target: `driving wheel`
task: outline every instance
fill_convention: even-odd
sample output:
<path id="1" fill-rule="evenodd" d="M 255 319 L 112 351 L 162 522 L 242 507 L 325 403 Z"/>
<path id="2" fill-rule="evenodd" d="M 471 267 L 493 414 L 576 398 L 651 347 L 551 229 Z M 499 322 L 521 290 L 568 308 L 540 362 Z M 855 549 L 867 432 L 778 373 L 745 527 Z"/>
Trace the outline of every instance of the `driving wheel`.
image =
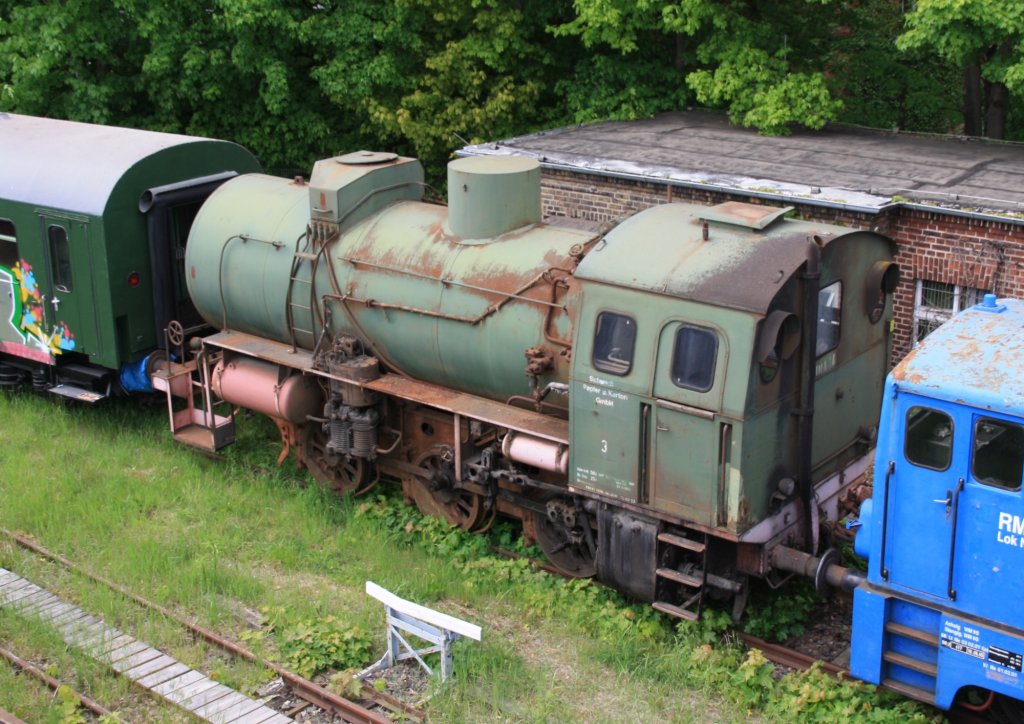
<path id="1" fill-rule="evenodd" d="M 565 574 L 574 577 L 593 577 L 596 573 L 596 532 L 590 529 L 589 519 L 575 504 L 570 498 L 558 496 L 545 501 L 545 512 L 532 511 L 537 543 L 549 561 Z"/>
<path id="2" fill-rule="evenodd" d="M 326 449 L 327 438 L 320 425 L 310 424 L 305 426 L 301 434 L 301 449 L 303 462 L 314 479 L 323 486 L 339 494 L 358 493 L 366 484 L 370 478 L 371 466 L 365 459 L 332 454 Z"/>
<path id="3" fill-rule="evenodd" d="M 415 476 L 412 480 L 412 495 L 419 510 L 424 514 L 445 519 L 453 525 L 467 531 L 475 529 L 481 522 L 484 516 L 484 505 L 480 495 L 454 487 L 454 469 L 451 459 L 451 451 L 446 448 L 440 451 L 431 450 L 421 454 L 414 463 L 426 472 L 425 476 Z"/>

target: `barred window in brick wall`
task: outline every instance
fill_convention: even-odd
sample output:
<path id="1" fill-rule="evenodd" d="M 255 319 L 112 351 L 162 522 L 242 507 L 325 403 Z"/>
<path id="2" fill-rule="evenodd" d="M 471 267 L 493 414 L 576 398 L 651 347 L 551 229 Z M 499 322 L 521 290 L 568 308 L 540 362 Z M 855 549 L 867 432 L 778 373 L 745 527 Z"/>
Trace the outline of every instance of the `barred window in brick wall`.
<path id="1" fill-rule="evenodd" d="M 980 302 L 986 291 L 965 286 L 917 279 L 916 284 L 913 317 L 913 342 L 914 348 L 931 332 L 960 311 Z"/>

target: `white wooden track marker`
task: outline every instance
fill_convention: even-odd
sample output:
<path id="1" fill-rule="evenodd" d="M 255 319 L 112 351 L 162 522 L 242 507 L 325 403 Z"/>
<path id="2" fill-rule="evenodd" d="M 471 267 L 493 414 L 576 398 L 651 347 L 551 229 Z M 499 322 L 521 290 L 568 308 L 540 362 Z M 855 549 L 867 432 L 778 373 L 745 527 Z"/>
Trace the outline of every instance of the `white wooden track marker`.
<path id="1" fill-rule="evenodd" d="M 386 609 L 388 649 L 381 659 L 357 675 L 360 680 L 371 674 L 394 666 L 396 662 L 413 658 L 429 673 L 434 673 L 422 658 L 427 654 L 441 652 L 441 680 L 448 680 L 452 670 L 451 644 L 461 637 L 481 641 L 481 627 L 401 598 L 372 582 L 366 581 L 366 593 L 384 604 Z M 408 633 L 432 645 L 417 650 L 401 632 Z"/>

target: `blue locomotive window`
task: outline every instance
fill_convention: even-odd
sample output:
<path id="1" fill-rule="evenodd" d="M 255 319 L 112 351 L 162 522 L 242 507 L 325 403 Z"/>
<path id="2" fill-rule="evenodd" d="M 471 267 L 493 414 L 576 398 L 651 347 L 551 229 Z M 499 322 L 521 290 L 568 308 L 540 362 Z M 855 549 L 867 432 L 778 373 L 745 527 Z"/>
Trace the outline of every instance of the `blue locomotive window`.
<path id="1" fill-rule="evenodd" d="M 837 347 L 840 342 L 842 282 L 837 281 L 832 284 L 820 290 L 818 300 L 818 315 L 816 356 L 819 357 Z"/>
<path id="2" fill-rule="evenodd" d="M 944 412 L 918 406 L 909 409 L 906 417 L 905 454 L 908 461 L 919 466 L 941 471 L 950 468 L 953 433 L 953 420 Z"/>
<path id="3" fill-rule="evenodd" d="M 52 225 L 48 229 L 48 237 L 50 248 L 52 277 L 54 286 L 61 292 L 69 293 L 73 290 L 71 263 L 67 232 L 62 226 Z"/>
<path id="4" fill-rule="evenodd" d="M 611 312 L 600 312 L 597 318 L 592 361 L 595 368 L 602 371 L 621 376 L 628 374 L 632 366 L 636 337 L 636 321 L 631 317 Z"/>
<path id="5" fill-rule="evenodd" d="M 676 333 L 671 370 L 672 380 L 676 386 L 700 392 L 708 392 L 713 385 L 718 346 L 717 335 L 712 330 L 693 326 L 681 326 Z"/>
<path id="6" fill-rule="evenodd" d="M 16 235 L 15 226 L 12 221 L 0 218 L 0 266 L 10 269 L 17 263 L 19 258 L 16 240 Z"/>
<path id="7" fill-rule="evenodd" d="M 975 424 L 973 448 L 972 474 L 977 481 L 983 484 L 1007 490 L 1017 491 L 1021 489 L 1022 470 L 1024 470 L 1024 426 L 991 418 L 979 418 Z"/>

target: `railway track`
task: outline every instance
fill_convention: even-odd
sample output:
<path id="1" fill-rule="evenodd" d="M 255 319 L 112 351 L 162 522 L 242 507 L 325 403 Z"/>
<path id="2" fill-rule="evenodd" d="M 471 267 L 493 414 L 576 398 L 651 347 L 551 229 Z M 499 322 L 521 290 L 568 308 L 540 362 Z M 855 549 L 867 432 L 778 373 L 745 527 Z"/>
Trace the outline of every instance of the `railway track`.
<path id="1" fill-rule="evenodd" d="M 154 611 L 185 628 L 195 636 L 233 655 L 271 670 L 279 677 L 295 696 L 307 703 L 353 724 L 389 724 L 395 716 L 403 721 L 422 722 L 426 715 L 420 710 L 364 683 L 361 688 L 362 700 L 367 702 L 366 706 L 337 695 L 313 682 L 271 661 L 259 656 L 243 646 L 199 625 L 191 623 L 172 611 L 143 597 L 108 579 L 98 575 L 25 537 L 0 527 L 0 534 L 20 547 L 75 573 L 104 586 L 133 601 L 144 608 Z M 36 668 L 12 655 L 13 659 L 3 655 L 14 665 L 36 676 L 28 667 Z M 83 706 L 98 714 L 110 711 L 97 712 L 80 696 Z M 292 709 L 296 714 L 303 706 Z"/>
<path id="2" fill-rule="evenodd" d="M 113 712 L 67 684 L 56 679 L 29 662 L 21 658 L 7 648 L 0 647 L 0 656 L 20 671 L 34 678 L 55 692 L 61 688 L 77 699 L 79 705 L 98 716 L 113 716 Z M 12 722 L 19 721 L 12 715 L 0 709 L 0 723 L 6 724 L 7 720 L 5 716 L 10 718 Z"/>

